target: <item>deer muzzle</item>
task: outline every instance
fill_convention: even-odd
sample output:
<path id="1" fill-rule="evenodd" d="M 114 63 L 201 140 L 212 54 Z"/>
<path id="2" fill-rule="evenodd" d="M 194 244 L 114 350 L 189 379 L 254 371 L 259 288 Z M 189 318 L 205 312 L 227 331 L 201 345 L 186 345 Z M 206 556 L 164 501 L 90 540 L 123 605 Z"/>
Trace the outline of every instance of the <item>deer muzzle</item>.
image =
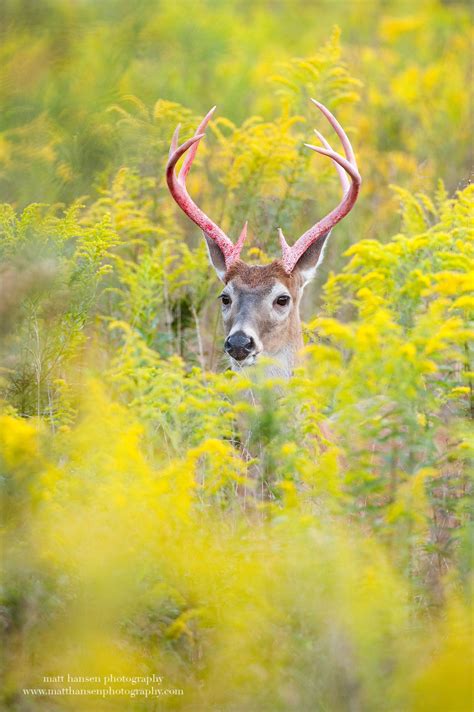
<path id="1" fill-rule="evenodd" d="M 231 357 L 237 361 L 243 361 L 251 354 L 255 352 L 256 347 L 254 339 L 243 331 L 236 331 L 227 338 L 224 345 L 225 350 Z"/>

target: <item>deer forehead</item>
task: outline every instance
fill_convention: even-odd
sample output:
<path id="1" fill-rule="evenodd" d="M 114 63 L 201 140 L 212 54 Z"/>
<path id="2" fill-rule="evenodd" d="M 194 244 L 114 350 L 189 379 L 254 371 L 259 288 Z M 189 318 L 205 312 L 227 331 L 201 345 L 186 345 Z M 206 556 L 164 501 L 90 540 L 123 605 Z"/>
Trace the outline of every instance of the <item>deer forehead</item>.
<path id="1" fill-rule="evenodd" d="M 275 287 L 295 297 L 300 289 L 301 285 L 301 281 L 297 274 L 287 275 L 278 260 L 268 265 L 248 265 L 239 260 L 237 264 L 233 265 L 226 274 L 224 280 L 227 285 L 232 285 L 232 290 L 237 290 L 243 293 L 248 292 L 263 297 L 271 292 Z"/>

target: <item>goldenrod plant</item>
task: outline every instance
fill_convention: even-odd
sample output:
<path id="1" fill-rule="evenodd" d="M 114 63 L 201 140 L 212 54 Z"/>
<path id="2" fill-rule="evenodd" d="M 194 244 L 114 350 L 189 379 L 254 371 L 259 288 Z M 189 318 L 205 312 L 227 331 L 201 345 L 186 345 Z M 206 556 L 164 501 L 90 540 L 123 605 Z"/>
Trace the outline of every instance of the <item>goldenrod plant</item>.
<path id="1" fill-rule="evenodd" d="M 473 187 L 467 184 L 469 15 L 463 3 L 378 1 L 367 5 L 255 0 L 180 2 L 27 3 L 9 0 L 1 7 L 0 120 L 0 455 L 3 577 L 0 610 L 3 640 L 1 708 L 13 712 L 131 710 L 181 710 L 185 712 L 469 712 L 472 708 L 472 445 Z M 297 236 L 334 204 L 340 190 L 334 169 L 302 147 L 319 125 L 307 99 L 319 97 L 343 121 L 355 149 L 364 187 L 352 215 L 334 229 L 318 279 L 304 292 L 305 344 L 292 379 L 268 378 L 265 362 L 235 374 L 223 358 L 217 283 L 199 232 L 174 206 L 163 178 L 171 135 L 180 122 L 182 140 L 191 136 L 208 107 L 220 102 L 188 179 L 190 191 L 233 238 L 249 218 L 248 263 L 262 263 L 277 257 L 276 227 Z"/>

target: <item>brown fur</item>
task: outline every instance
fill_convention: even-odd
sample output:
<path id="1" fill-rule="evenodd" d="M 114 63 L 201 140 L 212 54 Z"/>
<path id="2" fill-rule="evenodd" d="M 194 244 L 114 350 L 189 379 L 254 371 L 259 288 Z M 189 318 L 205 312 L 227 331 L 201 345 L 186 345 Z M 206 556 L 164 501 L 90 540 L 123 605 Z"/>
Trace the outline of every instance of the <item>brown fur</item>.
<path id="1" fill-rule="evenodd" d="M 299 306 L 303 283 L 300 273 L 295 269 L 291 275 L 285 271 L 280 261 L 275 261 L 266 265 L 249 265 L 239 260 L 229 268 L 224 278 L 225 285 L 231 283 L 234 290 L 234 295 L 240 294 L 242 299 L 248 299 L 244 295 L 253 295 L 254 301 L 247 323 L 254 331 L 261 343 L 264 355 L 277 357 L 283 372 L 288 376 L 294 366 L 297 352 L 303 346 L 299 313 Z M 272 314 L 265 302 L 267 296 L 277 282 L 283 284 L 292 298 L 291 306 L 286 318 L 282 321 L 272 318 Z M 231 307 L 224 315 L 224 322 L 226 334 L 230 332 L 240 312 L 235 312 L 235 307 Z"/>
<path id="2" fill-rule="evenodd" d="M 301 286 L 301 279 L 297 271 L 289 274 L 285 271 L 280 260 L 276 260 L 269 264 L 265 265 L 248 265 L 240 260 L 235 261 L 226 273 L 224 280 L 225 284 L 236 278 L 248 287 L 254 289 L 265 286 L 270 283 L 272 279 L 277 279 L 283 283 L 288 289 L 291 295 L 294 297 Z"/>

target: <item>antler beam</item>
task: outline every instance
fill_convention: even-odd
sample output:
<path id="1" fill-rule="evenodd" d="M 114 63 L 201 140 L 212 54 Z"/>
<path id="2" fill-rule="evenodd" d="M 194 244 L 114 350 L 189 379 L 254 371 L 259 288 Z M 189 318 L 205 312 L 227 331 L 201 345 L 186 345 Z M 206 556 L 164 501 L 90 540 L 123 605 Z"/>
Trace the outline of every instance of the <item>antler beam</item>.
<path id="1" fill-rule="evenodd" d="M 282 264 L 288 275 L 292 272 L 299 260 L 309 247 L 319 240 L 326 237 L 333 227 L 348 214 L 356 202 L 360 188 L 361 180 L 353 150 L 347 135 L 333 114 L 321 103 L 313 99 L 311 100 L 326 117 L 340 139 L 344 152 L 344 156 L 334 151 L 329 143 L 319 132 L 315 132 L 324 147 L 304 144 L 312 150 L 328 157 L 332 160 L 338 172 L 343 191 L 341 203 L 302 235 L 293 246 L 289 246 L 281 230 L 279 232 L 282 251 Z M 224 257 L 226 271 L 238 259 L 247 233 L 246 223 L 235 245 L 218 225 L 213 222 L 194 202 L 187 192 L 186 179 L 195 157 L 200 142 L 204 136 L 206 128 L 216 108 L 214 106 L 200 123 L 193 137 L 178 146 L 180 125 L 177 126 L 172 139 L 166 171 L 167 183 L 172 196 L 181 208 L 220 249 Z M 175 168 L 178 160 L 186 155 L 178 175 L 176 175 Z"/>
<path id="2" fill-rule="evenodd" d="M 213 107 L 200 123 L 193 137 L 178 146 L 180 124 L 173 134 L 166 171 L 167 183 L 172 196 L 184 213 L 200 227 L 206 235 L 218 245 L 224 256 L 226 270 L 239 258 L 242 247 L 246 237 L 247 225 L 246 223 L 235 245 L 217 224 L 216 224 L 196 205 L 187 192 L 186 179 L 196 154 L 200 141 L 204 137 L 206 128 L 214 112 L 216 107 Z M 178 177 L 175 172 L 175 167 L 180 158 L 186 155 Z"/>
<path id="3" fill-rule="evenodd" d="M 356 202 L 360 188 L 361 181 L 352 147 L 346 134 L 337 120 L 329 110 L 322 104 L 314 99 L 311 100 L 326 117 L 340 139 L 344 150 L 345 157 L 335 152 L 323 136 L 318 131 L 314 131 L 323 144 L 324 148 L 310 144 L 305 144 L 308 148 L 328 157 L 333 161 L 338 172 L 343 190 L 343 197 L 339 205 L 302 235 L 293 246 L 289 247 L 281 230 L 279 232 L 282 251 L 282 263 L 286 273 L 291 273 L 298 261 L 310 246 L 330 232 L 334 226 L 348 214 Z"/>

